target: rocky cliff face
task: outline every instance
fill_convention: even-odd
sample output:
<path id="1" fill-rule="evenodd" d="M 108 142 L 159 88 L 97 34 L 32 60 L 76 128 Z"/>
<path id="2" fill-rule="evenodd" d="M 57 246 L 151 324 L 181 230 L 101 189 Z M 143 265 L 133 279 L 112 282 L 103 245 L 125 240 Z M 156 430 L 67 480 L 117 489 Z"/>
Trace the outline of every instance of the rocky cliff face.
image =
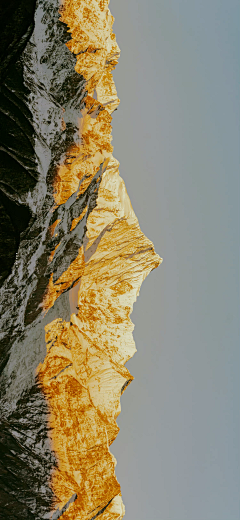
<path id="1" fill-rule="evenodd" d="M 113 20 L 106 0 L 66 0 L 60 6 L 56 0 L 23 1 L 11 0 L 1 15 L 1 148 L 0 175 L 1 347 L 0 370 L 1 405 L 0 454 L 0 519 L 71 519 L 92 520 L 99 516 L 100 520 L 121 519 L 124 513 L 120 487 L 115 475 L 115 460 L 109 449 L 119 430 L 115 420 L 120 412 L 120 396 L 133 378 L 125 366 L 136 350 L 132 334 L 133 328 L 130 315 L 143 279 L 162 261 L 154 251 L 153 245 L 142 233 L 118 170 L 119 163 L 112 157 L 111 132 L 112 112 L 117 108 L 119 101 L 111 72 L 116 65 L 120 52 L 112 30 Z"/>

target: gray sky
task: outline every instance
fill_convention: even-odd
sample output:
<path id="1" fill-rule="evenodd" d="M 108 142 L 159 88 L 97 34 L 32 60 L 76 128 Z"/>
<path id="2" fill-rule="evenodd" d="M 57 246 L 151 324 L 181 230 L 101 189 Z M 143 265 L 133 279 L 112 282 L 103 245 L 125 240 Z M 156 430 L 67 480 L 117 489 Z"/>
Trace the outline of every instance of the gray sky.
<path id="1" fill-rule="evenodd" d="M 135 326 L 134 335 L 138 352 L 127 365 L 135 379 L 121 398 L 122 412 L 117 421 L 121 430 L 111 449 L 118 461 L 116 472 L 121 485 L 127 520 L 239 520 L 240 459 L 239 446 L 240 431 L 239 394 L 239 234 L 240 218 L 239 190 L 240 55 L 240 1 L 234 0 L 111 0 L 110 8 L 115 20 L 114 29 L 122 54 L 114 76 L 121 104 L 113 116 L 113 135 L 114 155 L 120 162 L 120 170 L 142 229 L 154 243 L 156 250 L 164 260 L 162 265 L 149 275 L 143 285 L 132 315 Z"/>

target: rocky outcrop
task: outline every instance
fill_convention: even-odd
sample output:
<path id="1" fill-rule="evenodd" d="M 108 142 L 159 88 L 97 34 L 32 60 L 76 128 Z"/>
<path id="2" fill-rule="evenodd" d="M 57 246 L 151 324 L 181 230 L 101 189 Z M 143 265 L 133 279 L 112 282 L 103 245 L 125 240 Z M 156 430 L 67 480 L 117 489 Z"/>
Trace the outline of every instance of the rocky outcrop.
<path id="1" fill-rule="evenodd" d="M 115 460 L 109 449 L 119 430 L 116 419 L 120 412 L 120 396 L 133 378 L 125 366 L 136 350 L 132 334 L 133 328 L 130 315 L 144 277 L 162 261 L 156 254 L 152 243 L 141 231 L 118 170 L 119 162 L 112 157 L 111 132 L 112 112 L 117 108 L 119 101 L 111 72 L 116 65 L 120 52 L 112 30 L 113 20 L 106 0 L 67 0 L 59 7 L 56 0 L 41 0 L 26 7 L 27 15 L 19 20 L 19 27 L 4 55 L 11 54 L 4 64 L 2 78 L 2 137 L 4 159 L 1 166 L 0 199 L 3 229 L 0 253 L 3 259 L 1 298 L 1 406 L 0 469 L 1 487 L 0 518 L 38 519 L 49 518 L 92 520 L 98 517 L 102 520 L 121 519 L 125 513 L 120 488 L 115 475 Z M 14 28 L 19 7 L 16 3 L 12 21 Z M 10 243 L 8 257 L 4 258 L 4 243 Z"/>

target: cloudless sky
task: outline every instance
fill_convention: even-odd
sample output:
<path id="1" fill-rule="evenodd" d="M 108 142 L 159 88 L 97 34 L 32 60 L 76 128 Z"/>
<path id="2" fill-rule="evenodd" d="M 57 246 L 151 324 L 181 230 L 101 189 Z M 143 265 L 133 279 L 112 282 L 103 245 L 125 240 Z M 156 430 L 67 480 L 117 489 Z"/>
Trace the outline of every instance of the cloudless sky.
<path id="1" fill-rule="evenodd" d="M 121 102 L 113 117 L 113 135 L 114 155 L 120 162 L 120 173 L 124 180 L 142 230 L 153 241 L 156 250 L 163 258 L 163 264 L 150 274 L 143 285 L 132 315 L 135 326 L 134 335 L 138 352 L 127 365 L 135 379 L 121 398 L 122 411 L 117 421 L 121 430 L 111 449 L 118 461 L 116 471 L 126 508 L 126 520 L 240 520 L 239 494 L 240 484 L 240 386 L 239 382 L 240 322 L 239 318 L 240 182 L 240 2 L 235 0 L 110 0 L 110 10 L 115 18 L 114 29 L 122 53 L 114 77 Z"/>

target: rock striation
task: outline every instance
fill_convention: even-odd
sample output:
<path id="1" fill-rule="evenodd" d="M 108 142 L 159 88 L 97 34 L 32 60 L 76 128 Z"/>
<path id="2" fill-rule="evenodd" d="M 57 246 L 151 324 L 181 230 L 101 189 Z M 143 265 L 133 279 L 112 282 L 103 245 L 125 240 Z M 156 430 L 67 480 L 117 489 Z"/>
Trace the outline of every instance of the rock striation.
<path id="1" fill-rule="evenodd" d="M 114 20 L 109 10 L 107 0 L 65 0 L 60 6 L 56 0 L 18 1 L 12 0 L 2 13 L 1 117 L 0 208 L 1 230 L 0 236 L 1 286 L 0 378 L 1 402 L 0 447 L 0 519 L 27 519 L 121 520 L 125 513 L 120 487 L 115 475 L 116 461 L 109 449 L 119 430 L 116 420 L 120 412 L 120 396 L 133 379 L 125 364 L 136 352 L 130 315 L 144 279 L 161 261 L 152 244 L 141 231 L 119 172 L 119 163 L 113 156 L 111 129 L 112 113 L 117 109 L 119 101 L 112 75 L 120 53 L 112 28 Z"/>

